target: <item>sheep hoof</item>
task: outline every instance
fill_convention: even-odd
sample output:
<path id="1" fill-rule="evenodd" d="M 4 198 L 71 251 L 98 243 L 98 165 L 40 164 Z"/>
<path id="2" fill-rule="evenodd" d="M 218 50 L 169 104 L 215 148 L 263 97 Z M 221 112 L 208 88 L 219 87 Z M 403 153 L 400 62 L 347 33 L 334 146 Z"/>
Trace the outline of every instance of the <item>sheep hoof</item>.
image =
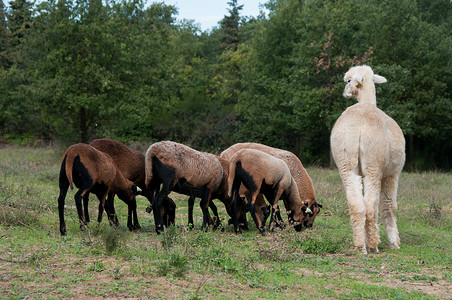
<path id="1" fill-rule="evenodd" d="M 194 229 L 194 224 L 193 223 L 189 223 L 187 226 L 190 230 Z"/>

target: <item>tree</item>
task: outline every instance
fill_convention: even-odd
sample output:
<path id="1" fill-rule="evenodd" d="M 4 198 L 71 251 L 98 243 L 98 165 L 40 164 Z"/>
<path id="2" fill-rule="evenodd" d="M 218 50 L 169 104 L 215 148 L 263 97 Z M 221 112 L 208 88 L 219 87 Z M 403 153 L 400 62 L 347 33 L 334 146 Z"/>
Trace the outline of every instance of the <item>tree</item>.
<path id="1" fill-rule="evenodd" d="M 0 67 L 7 67 L 9 63 L 8 62 L 6 51 L 7 51 L 9 42 L 9 38 L 6 13 L 6 9 L 4 4 L 2 0 L 0 4 Z"/>
<path id="2" fill-rule="evenodd" d="M 221 30 L 223 33 L 223 39 L 222 37 L 223 44 L 223 49 L 228 50 L 236 51 L 240 42 L 240 35 L 239 28 L 240 18 L 239 11 L 243 9 L 243 5 L 238 5 L 237 0 L 233 0 L 228 3 L 231 8 L 228 9 L 229 15 L 224 17 L 221 23 Z"/>

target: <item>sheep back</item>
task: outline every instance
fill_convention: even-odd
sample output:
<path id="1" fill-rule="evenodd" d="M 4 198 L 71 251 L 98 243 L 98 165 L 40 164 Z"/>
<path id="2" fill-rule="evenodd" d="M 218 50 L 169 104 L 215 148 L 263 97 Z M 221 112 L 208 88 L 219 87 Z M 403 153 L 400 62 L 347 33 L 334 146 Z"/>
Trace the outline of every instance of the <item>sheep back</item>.
<path id="1" fill-rule="evenodd" d="M 71 146 L 66 150 L 62 158 L 66 158 L 66 175 L 69 181 L 71 188 L 73 187 L 73 173 L 72 169 L 76 158 L 78 156 L 92 178 L 94 184 L 104 184 L 108 186 L 111 186 L 116 177 L 116 168 L 111 158 L 93 147 L 86 144 L 79 143 Z"/>
<path id="2" fill-rule="evenodd" d="M 144 155 L 140 152 L 130 148 L 123 144 L 117 141 L 109 139 L 96 139 L 89 144 L 100 151 L 108 154 L 112 158 L 114 162 L 121 171 L 126 178 L 133 182 L 141 188 L 144 189 L 145 175 L 145 159 Z"/>
<path id="3" fill-rule="evenodd" d="M 284 161 L 287 165 L 289 169 L 291 174 L 295 181 L 299 190 L 299 195 L 303 201 L 308 201 L 310 205 L 315 199 L 315 192 L 312 180 L 303 166 L 301 162 L 296 155 L 291 152 L 284 150 L 257 143 L 251 143 L 238 143 L 233 145 L 221 153 L 220 156 L 226 159 L 230 159 L 235 153 L 241 149 L 252 149 L 259 150 Z"/>
<path id="4" fill-rule="evenodd" d="M 274 188 L 277 185 L 286 192 L 291 187 L 292 179 L 289 168 L 284 161 L 259 150 L 251 149 L 241 149 L 233 155 L 230 161 L 228 185 L 230 191 L 231 190 L 237 164 L 239 161 L 242 167 L 253 179 L 254 183 L 259 183 L 264 182 L 268 185 Z"/>
<path id="5" fill-rule="evenodd" d="M 216 190 L 221 183 L 223 176 L 223 168 L 219 160 L 212 154 L 195 150 L 185 145 L 170 141 L 163 141 L 152 144 L 148 149 L 146 155 L 146 185 L 148 185 L 152 179 L 153 175 L 152 168 L 152 160 L 156 158 L 163 164 L 170 167 L 174 170 L 177 179 L 184 179 L 190 184 L 197 187 L 206 186 L 211 190 Z"/>

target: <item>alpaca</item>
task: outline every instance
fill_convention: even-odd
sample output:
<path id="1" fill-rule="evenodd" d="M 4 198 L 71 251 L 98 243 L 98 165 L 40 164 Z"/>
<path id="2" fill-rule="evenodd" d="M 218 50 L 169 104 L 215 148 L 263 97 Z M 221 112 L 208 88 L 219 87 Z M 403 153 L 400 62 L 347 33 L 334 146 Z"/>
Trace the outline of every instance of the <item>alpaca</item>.
<path id="1" fill-rule="evenodd" d="M 387 81 L 384 77 L 374 74 L 371 68 L 367 66 L 356 66 L 348 70 L 343 78 L 346 83 L 343 95 L 347 98 L 356 98 L 358 102 L 345 110 L 335 123 L 331 133 L 331 151 L 339 171 L 346 193 L 353 232 L 353 241 L 359 253 L 367 254 L 366 244 L 371 252 L 377 253 L 380 240 L 379 229 L 377 222 L 379 210 L 388 238 L 391 249 L 399 249 L 400 241 L 396 221 L 397 204 L 396 199 L 399 175 L 405 163 L 405 141 L 403 133 L 397 123 L 376 106 L 376 95 L 374 83 L 383 83 Z"/>

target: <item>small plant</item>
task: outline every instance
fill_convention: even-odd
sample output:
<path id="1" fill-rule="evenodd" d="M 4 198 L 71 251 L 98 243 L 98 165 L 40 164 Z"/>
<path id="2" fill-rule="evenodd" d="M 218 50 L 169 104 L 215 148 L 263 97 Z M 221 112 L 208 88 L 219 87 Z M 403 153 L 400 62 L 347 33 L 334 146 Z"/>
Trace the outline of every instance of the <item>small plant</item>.
<path id="1" fill-rule="evenodd" d="M 102 261 L 95 260 L 88 268 L 88 271 L 95 272 L 101 272 L 105 270 L 105 267 Z"/>
<path id="2" fill-rule="evenodd" d="M 175 244 L 177 244 L 180 238 L 180 233 L 176 226 L 170 226 L 161 234 L 162 238 L 161 243 L 164 249 L 169 250 Z"/>
<path id="3" fill-rule="evenodd" d="M 321 254 L 330 253 L 339 253 L 343 251 L 348 245 L 347 240 L 339 236 L 312 235 L 307 235 L 304 239 L 300 239 L 296 240 L 296 242 L 304 253 L 313 254 L 317 254 L 317 255 Z"/>
<path id="4" fill-rule="evenodd" d="M 107 226 L 101 231 L 101 237 L 105 247 L 106 251 L 110 254 L 118 248 L 125 245 L 127 240 L 129 236 L 128 232 L 124 231 L 123 231 L 119 228 Z"/>
<path id="5" fill-rule="evenodd" d="M 25 205 L 20 205 L 9 203 L 0 203 L 0 224 L 7 226 L 24 226 L 26 227 L 39 224 L 39 220 L 37 216 L 29 211 Z"/>
<path id="6" fill-rule="evenodd" d="M 169 264 L 174 270 L 173 274 L 177 277 L 183 277 L 188 268 L 188 257 L 185 256 L 178 252 L 173 252 L 175 253 L 172 253 L 169 259 Z"/>
<path id="7" fill-rule="evenodd" d="M 183 277 L 185 272 L 188 270 L 188 257 L 184 255 L 177 251 L 171 253 L 168 259 L 157 264 L 157 275 L 162 276 L 166 276 L 170 274 L 171 273 L 176 277 Z"/>

